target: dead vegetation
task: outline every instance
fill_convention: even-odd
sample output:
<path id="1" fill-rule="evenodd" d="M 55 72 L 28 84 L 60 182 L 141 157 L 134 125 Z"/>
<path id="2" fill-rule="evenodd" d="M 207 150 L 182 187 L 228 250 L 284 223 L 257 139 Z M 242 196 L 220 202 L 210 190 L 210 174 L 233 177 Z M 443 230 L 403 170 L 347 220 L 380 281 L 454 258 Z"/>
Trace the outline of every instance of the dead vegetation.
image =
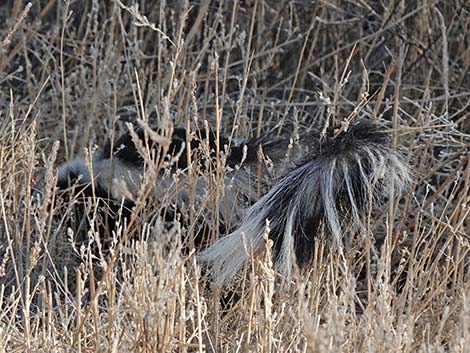
<path id="1" fill-rule="evenodd" d="M 470 74 L 470 7 L 466 1 L 276 1 L 272 0 L 232 1 L 157 1 L 39 0 L 29 4 L 19 0 L 5 0 L 0 5 L 0 295 L 0 347 L 3 352 L 159 352 L 170 351 L 181 352 L 467 352 L 470 346 L 469 209 L 470 195 Z M 127 128 L 115 118 L 130 106 L 142 121 L 155 112 L 164 138 L 176 124 L 208 125 L 233 137 L 259 136 L 268 131 L 291 138 L 294 144 L 302 131 L 345 123 L 364 117 L 388 122 L 394 143 L 402 149 L 413 167 L 415 181 L 408 194 L 378 215 L 370 215 L 367 232 L 347 239 L 344 252 L 337 249 L 327 240 L 318 240 L 311 272 L 298 274 L 291 285 L 280 289 L 270 259 L 270 248 L 255 258 L 236 295 L 240 298 L 226 311 L 218 294 L 207 289 L 192 251 L 181 243 L 193 234 L 199 212 L 204 212 L 212 239 L 221 236 L 213 208 L 223 187 L 219 176 L 226 172 L 221 151 L 214 167 L 215 178 L 209 171 L 190 168 L 185 176 L 203 175 L 213 183 L 213 191 L 199 208 L 188 204 L 188 213 L 169 223 L 162 215 L 167 198 L 152 200 L 151 190 L 161 166 L 151 168 L 139 192 L 135 215 L 112 234 L 100 234 L 92 227 L 85 241 L 78 242 L 70 225 L 75 200 L 55 200 L 56 164 L 92 150 Z M 96 199 L 88 203 L 90 219 L 96 216 Z"/>

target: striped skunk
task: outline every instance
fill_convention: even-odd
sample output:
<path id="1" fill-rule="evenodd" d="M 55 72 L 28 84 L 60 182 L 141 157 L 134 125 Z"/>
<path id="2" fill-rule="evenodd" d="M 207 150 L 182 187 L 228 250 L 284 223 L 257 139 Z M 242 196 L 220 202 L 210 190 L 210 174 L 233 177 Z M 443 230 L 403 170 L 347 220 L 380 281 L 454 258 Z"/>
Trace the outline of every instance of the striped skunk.
<path id="1" fill-rule="evenodd" d="M 224 191 L 220 201 L 220 220 L 227 223 L 231 219 L 230 232 L 213 243 L 199 249 L 198 259 L 209 271 L 213 284 L 217 287 L 226 287 L 239 274 L 252 255 L 264 248 L 266 221 L 270 224 L 269 238 L 273 241 L 274 267 L 284 278 L 289 278 L 295 261 L 300 267 L 308 267 L 312 260 L 315 240 L 323 228 L 337 246 L 341 246 L 341 238 L 346 226 L 353 232 L 364 228 L 364 219 L 371 210 L 382 206 L 390 195 L 399 195 L 406 187 L 410 180 L 408 167 L 400 153 L 391 146 L 387 134 L 369 120 L 362 120 L 347 128 L 331 129 L 325 135 L 315 132 L 301 136 L 300 145 L 307 146 L 294 152 L 301 157 L 294 166 L 288 165 L 289 171 L 276 183 L 270 187 L 270 181 L 263 180 L 263 186 L 271 188 L 259 198 L 259 149 L 263 150 L 264 154 L 281 173 L 286 164 L 283 160 L 290 142 L 268 136 L 236 143 L 225 136 L 219 136 L 219 148 L 226 151 L 226 163 L 230 168 L 224 179 Z M 109 196 L 116 201 L 132 202 L 113 188 L 117 181 L 124 184 L 131 194 L 135 193 L 144 169 L 144 162 L 130 133 L 126 134 L 113 143 L 94 153 L 91 174 L 86 167 L 84 159 L 79 158 L 58 167 L 58 189 L 66 188 L 81 175 L 81 185 L 92 185 L 95 195 L 103 197 Z M 188 140 L 188 131 L 184 128 L 174 128 L 167 159 L 177 156 L 177 170 L 188 168 L 186 156 L 203 147 L 208 151 L 210 158 L 215 158 L 217 136 L 211 131 L 203 130 Z M 157 192 L 168 192 L 171 188 L 171 178 L 161 175 Z M 178 205 L 188 201 L 188 189 L 175 191 L 174 202 Z M 197 182 L 197 195 L 204 195 L 207 191 L 205 181 L 201 178 Z M 137 130 L 137 138 L 143 142 L 145 134 L 143 130 Z"/>

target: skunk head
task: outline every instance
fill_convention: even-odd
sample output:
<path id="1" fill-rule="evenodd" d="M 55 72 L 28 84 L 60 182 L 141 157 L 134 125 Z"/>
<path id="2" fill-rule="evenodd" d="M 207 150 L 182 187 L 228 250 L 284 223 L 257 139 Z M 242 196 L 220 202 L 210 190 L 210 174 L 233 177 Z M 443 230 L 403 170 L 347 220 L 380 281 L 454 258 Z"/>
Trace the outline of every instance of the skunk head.
<path id="1" fill-rule="evenodd" d="M 118 224 L 123 224 L 125 218 L 129 218 L 133 207 L 133 196 L 137 191 L 141 176 L 142 159 L 137 151 L 130 135 L 126 134 L 114 142 L 107 143 L 104 148 L 96 150 L 91 157 L 78 157 L 62 164 L 57 168 L 58 172 L 57 184 L 59 198 L 71 207 L 72 216 L 67 225 L 76 235 L 76 239 L 86 241 L 88 237 L 88 231 L 92 229 L 100 234 L 104 238 L 110 239 Z"/>

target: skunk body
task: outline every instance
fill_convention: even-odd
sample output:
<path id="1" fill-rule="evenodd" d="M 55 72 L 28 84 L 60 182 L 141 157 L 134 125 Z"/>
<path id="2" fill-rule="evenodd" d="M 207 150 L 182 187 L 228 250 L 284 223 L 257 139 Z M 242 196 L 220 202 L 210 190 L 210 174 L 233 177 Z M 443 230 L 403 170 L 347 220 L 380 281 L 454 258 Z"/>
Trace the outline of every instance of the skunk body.
<path id="1" fill-rule="evenodd" d="M 285 277 L 289 278 L 295 261 L 304 268 L 312 261 L 315 238 L 319 236 L 320 228 L 324 228 L 337 245 L 341 245 L 341 237 L 346 229 L 358 230 L 364 227 L 363 219 L 371 209 L 382 206 L 388 196 L 401 193 L 410 180 L 408 169 L 399 153 L 390 146 L 388 137 L 369 121 L 362 121 L 333 137 L 328 137 L 322 141 L 318 132 L 302 137 L 301 144 L 307 145 L 305 149 L 299 148 L 295 152 L 301 160 L 259 199 L 256 192 L 257 184 L 258 151 L 261 147 L 277 169 L 281 170 L 287 166 L 282 161 L 288 149 L 288 141 L 267 138 L 245 141 L 235 144 L 225 137 L 220 138 L 220 146 L 229 146 L 226 162 L 232 171 L 226 174 L 224 194 L 219 207 L 221 221 L 234 220 L 231 226 L 232 232 L 202 250 L 198 256 L 200 262 L 209 268 L 213 283 L 220 288 L 229 284 L 243 268 L 252 254 L 256 254 L 264 245 L 267 219 L 270 225 L 269 238 L 273 240 L 275 269 Z M 93 183 L 96 195 L 109 195 L 117 201 L 125 196 L 113 189 L 117 180 L 124 183 L 130 194 L 134 193 L 144 170 L 143 161 L 130 135 L 125 135 L 116 141 L 113 148 L 109 145 L 95 153 L 92 160 L 92 171 L 91 176 L 83 159 L 76 159 L 59 167 L 59 187 L 66 187 L 81 174 L 83 183 Z M 185 158 L 188 148 L 192 151 L 200 147 L 203 139 L 193 139 L 186 147 L 187 133 L 183 128 L 175 128 L 169 152 L 173 155 L 179 154 L 178 168 L 185 169 L 187 165 Z M 208 132 L 201 134 L 206 136 L 211 154 L 215 149 L 215 134 Z M 188 197 L 187 191 L 181 190 L 176 194 L 175 203 L 184 203 Z M 203 194 L 207 192 L 204 180 L 199 180 L 196 193 Z M 144 134 L 140 132 L 138 138 L 143 140 Z M 170 184 L 162 183 L 167 191 Z"/>
<path id="2" fill-rule="evenodd" d="M 79 157 L 58 166 L 58 187 L 61 194 L 71 191 L 75 195 L 98 198 L 100 202 L 106 204 L 106 210 L 116 215 L 119 211 L 129 218 L 133 202 L 139 190 L 146 168 L 139 145 L 149 147 L 150 152 L 158 150 L 159 145 L 146 137 L 143 129 L 137 129 L 133 138 L 130 132 L 123 135 L 115 141 L 96 151 L 88 162 L 85 157 Z M 190 186 L 196 190 L 196 197 L 202 199 L 207 196 L 213 188 L 204 172 L 213 168 L 215 163 L 216 137 L 212 131 L 203 129 L 191 134 L 188 142 L 188 133 L 184 127 L 174 127 L 170 145 L 164 158 L 167 163 L 158 177 L 154 189 L 156 199 L 165 200 L 181 211 L 190 203 Z M 226 155 L 224 159 L 227 171 L 223 181 L 224 189 L 219 202 L 219 220 L 221 229 L 229 229 L 241 221 L 247 208 L 257 201 L 259 188 L 265 189 L 267 185 L 265 177 L 258 181 L 258 149 L 262 148 L 267 159 L 279 161 L 285 156 L 289 141 L 273 140 L 266 138 L 239 141 L 231 140 L 221 134 L 219 144 Z M 178 171 L 185 171 L 188 167 L 188 149 L 192 155 L 191 160 L 198 165 L 198 170 L 203 172 L 195 176 L 196 180 L 194 185 L 194 174 L 190 177 L 180 172 L 176 183 L 173 175 Z M 107 230 L 112 231 L 115 223 L 113 217 L 108 214 L 101 214 L 110 224 Z M 121 205 L 125 205 L 124 212 L 120 209 Z M 77 212 L 83 214 L 83 210 Z"/>

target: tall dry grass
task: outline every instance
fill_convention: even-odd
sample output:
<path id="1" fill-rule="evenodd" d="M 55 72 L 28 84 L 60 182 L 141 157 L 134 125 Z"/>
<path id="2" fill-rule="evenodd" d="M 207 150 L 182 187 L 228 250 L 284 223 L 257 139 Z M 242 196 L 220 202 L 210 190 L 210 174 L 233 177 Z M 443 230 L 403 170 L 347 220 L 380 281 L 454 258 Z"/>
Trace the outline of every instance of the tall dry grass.
<path id="1" fill-rule="evenodd" d="M 4 352 L 169 352 L 470 352 L 469 204 L 470 200 L 470 74 L 470 9 L 466 1 L 273 1 L 158 1 L 38 0 L 30 4 L 18 0 L 4 0 L 0 5 L 0 348 Z M 151 199 L 157 171 L 150 167 L 137 200 L 138 212 L 112 234 L 101 234 L 93 226 L 79 242 L 72 226 L 75 199 L 57 200 L 55 190 L 55 165 L 78 154 L 90 155 L 96 146 L 126 130 L 114 117 L 125 107 L 132 107 L 144 121 L 154 111 L 162 122 L 205 125 L 235 137 L 258 136 L 271 130 L 295 142 L 298 135 L 311 128 L 352 121 L 363 116 L 388 122 L 394 143 L 403 150 L 413 168 L 415 181 L 408 194 L 379 214 L 369 216 L 367 233 L 348 237 L 344 251 L 333 248 L 326 238 L 317 241 L 315 261 L 310 271 L 297 274 L 290 285 L 280 288 L 270 260 L 271 246 L 253 260 L 253 265 L 236 291 L 237 299 L 224 308 L 220 295 L 207 287 L 192 252 L 182 240 L 193 236 L 200 212 L 207 217 L 210 237 L 221 236 L 214 207 L 223 187 L 221 175 L 225 172 L 222 149 L 213 173 L 195 168 L 185 172 L 190 181 L 200 174 L 214 187 L 199 206 L 193 197 L 187 212 L 171 223 L 160 215 L 170 199 Z M 97 215 L 96 199 L 87 205 L 91 225 Z M 165 125 L 163 133 L 171 131 L 171 124 Z"/>

